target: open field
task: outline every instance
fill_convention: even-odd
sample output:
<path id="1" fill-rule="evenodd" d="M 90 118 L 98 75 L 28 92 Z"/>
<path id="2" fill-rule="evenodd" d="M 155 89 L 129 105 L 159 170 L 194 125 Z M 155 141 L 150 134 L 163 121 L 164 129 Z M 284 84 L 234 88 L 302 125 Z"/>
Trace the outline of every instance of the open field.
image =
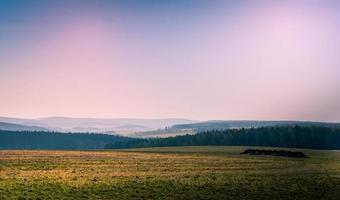
<path id="1" fill-rule="evenodd" d="M 176 148 L 159 148 L 137 149 L 114 151 L 0 151 L 0 199 L 340 199 L 340 151 L 324 151 L 302 150 L 310 158 L 306 159 L 264 156 L 239 155 L 246 147 L 178 147 Z"/>

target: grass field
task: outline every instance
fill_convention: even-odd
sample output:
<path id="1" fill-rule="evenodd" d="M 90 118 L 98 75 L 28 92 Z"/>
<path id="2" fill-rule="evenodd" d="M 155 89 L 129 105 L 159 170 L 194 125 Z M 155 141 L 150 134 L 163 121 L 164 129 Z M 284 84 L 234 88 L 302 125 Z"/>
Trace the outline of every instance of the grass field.
<path id="1" fill-rule="evenodd" d="M 246 147 L 181 147 L 179 148 L 157 148 L 111 151 L 0 151 L 0 199 L 153 199 L 340 199 L 340 151 L 324 151 L 302 150 L 310 158 L 306 159 L 264 156 L 239 155 Z"/>

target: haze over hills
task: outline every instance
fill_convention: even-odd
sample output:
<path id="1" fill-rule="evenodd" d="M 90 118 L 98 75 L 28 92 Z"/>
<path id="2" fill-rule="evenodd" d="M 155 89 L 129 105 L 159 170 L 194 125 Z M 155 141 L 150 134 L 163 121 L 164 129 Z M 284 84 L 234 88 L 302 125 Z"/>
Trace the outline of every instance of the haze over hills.
<path id="1" fill-rule="evenodd" d="M 0 117 L 0 122 L 16 124 L 20 125 L 29 126 L 34 126 L 41 127 L 45 130 L 65 132 L 81 132 L 104 133 L 111 133 L 123 135 L 129 135 L 130 133 L 148 131 L 154 130 L 161 129 L 172 126 L 176 124 L 185 124 L 199 122 L 194 120 L 172 118 L 166 119 L 130 119 L 126 118 L 110 119 L 88 118 L 79 118 L 59 117 L 55 117 L 32 119 L 26 119 L 16 118 Z M 28 127 L 27 131 L 32 129 Z M 14 126 L 11 130 L 15 130 Z"/>
<path id="2" fill-rule="evenodd" d="M 180 135 L 193 134 L 200 132 L 212 130 L 217 130 L 264 127 L 277 126 L 318 126 L 334 128 L 340 128 L 340 123 L 310 122 L 312 121 L 268 121 L 246 120 L 222 120 L 200 121 L 185 119 L 174 118 L 164 119 L 133 119 L 125 118 L 111 119 L 89 118 L 50 117 L 48 118 L 28 119 L 12 118 L 0 117 L 0 130 L 19 131 L 55 131 L 62 132 L 85 133 L 99 133 L 120 135 L 141 138 L 164 137 L 168 137 Z"/>

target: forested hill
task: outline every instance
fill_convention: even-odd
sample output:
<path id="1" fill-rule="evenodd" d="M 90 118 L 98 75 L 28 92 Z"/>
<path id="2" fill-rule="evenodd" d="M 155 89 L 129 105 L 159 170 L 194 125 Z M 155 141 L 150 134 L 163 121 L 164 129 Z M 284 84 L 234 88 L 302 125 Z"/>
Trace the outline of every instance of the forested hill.
<path id="1" fill-rule="evenodd" d="M 266 121 L 244 120 L 226 120 L 228 121 L 220 120 L 215 120 L 213 121 L 208 121 L 195 123 L 185 124 L 177 124 L 171 127 L 173 129 L 193 129 L 199 132 L 207 131 L 212 130 L 238 129 L 245 128 L 257 128 L 264 127 L 285 126 L 314 126 L 321 127 L 336 128 L 340 128 L 340 123 L 327 123 L 323 122 L 303 121 Z"/>
<path id="2" fill-rule="evenodd" d="M 315 126 L 286 126 L 282 127 L 268 127 L 245 129 L 234 129 L 209 131 L 200 133 L 193 135 L 178 136 L 169 138 L 144 139 L 134 140 L 116 141 L 105 146 L 107 149 L 122 148 L 154 147 L 173 146 L 197 146 L 220 145 L 247 146 L 257 146 L 280 147 L 300 148 L 319 149 L 340 149 L 340 129 L 334 128 Z"/>
<path id="3" fill-rule="evenodd" d="M 20 132 L 16 131 L 0 131 L 0 149 L 53 149 L 68 150 L 75 149 L 79 150 L 84 149 L 103 149 L 106 144 L 112 142 L 126 140 L 127 138 L 119 136 L 99 134 L 70 133 L 66 133 L 44 132 L 34 132 L 24 131 Z"/>

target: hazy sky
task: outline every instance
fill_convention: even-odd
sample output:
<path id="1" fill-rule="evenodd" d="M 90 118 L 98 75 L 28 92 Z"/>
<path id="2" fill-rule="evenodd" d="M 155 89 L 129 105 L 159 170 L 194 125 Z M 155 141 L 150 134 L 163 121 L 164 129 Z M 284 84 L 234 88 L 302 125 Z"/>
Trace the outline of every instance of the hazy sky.
<path id="1" fill-rule="evenodd" d="M 197 119 L 284 119 L 340 121 L 340 1 L 324 0 L 284 0 L 280 1 L 252 0 L 215 1 L 211 0 L 124 0 L 120 1 L 50 0 L 0 0 L 0 116 L 35 117 L 55 116 L 116 118 L 121 117 L 152 118 L 179 117 Z"/>

